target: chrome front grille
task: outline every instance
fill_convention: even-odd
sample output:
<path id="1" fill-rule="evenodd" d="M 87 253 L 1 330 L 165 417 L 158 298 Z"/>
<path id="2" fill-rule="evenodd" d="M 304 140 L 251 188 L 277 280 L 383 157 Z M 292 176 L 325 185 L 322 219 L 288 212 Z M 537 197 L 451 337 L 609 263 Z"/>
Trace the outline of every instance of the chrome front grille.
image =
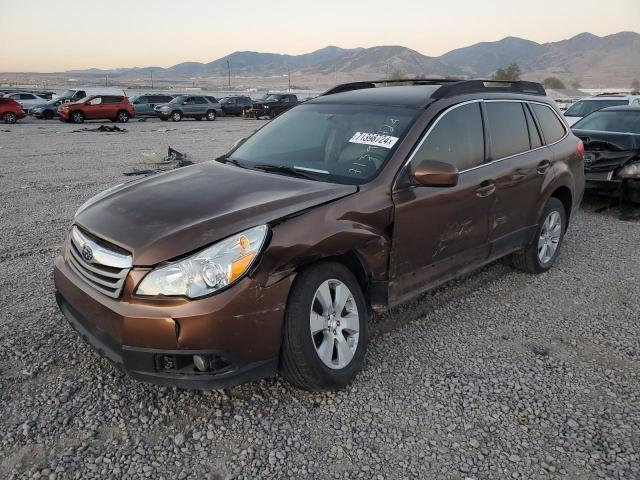
<path id="1" fill-rule="evenodd" d="M 75 226 L 70 230 L 68 245 L 68 264 L 75 272 L 95 289 L 112 298 L 117 298 L 121 295 L 125 280 L 132 266 L 132 256 L 125 251 L 87 234 Z"/>

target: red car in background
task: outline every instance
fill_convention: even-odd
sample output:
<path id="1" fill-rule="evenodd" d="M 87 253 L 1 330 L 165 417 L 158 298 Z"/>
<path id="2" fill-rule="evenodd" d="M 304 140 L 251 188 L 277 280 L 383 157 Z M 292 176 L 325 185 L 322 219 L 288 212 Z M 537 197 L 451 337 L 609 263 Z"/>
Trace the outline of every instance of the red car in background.
<path id="1" fill-rule="evenodd" d="M 19 103 L 14 100 L 10 98 L 0 97 L 0 119 L 9 124 L 16 123 L 17 120 L 24 118 L 26 114 Z"/>
<path id="2" fill-rule="evenodd" d="M 86 98 L 74 103 L 64 103 L 58 107 L 59 120 L 66 122 L 82 123 L 86 120 L 99 119 L 107 119 L 115 122 L 126 123 L 131 118 L 135 116 L 134 108 L 126 96 L 110 95 L 95 95 Z"/>

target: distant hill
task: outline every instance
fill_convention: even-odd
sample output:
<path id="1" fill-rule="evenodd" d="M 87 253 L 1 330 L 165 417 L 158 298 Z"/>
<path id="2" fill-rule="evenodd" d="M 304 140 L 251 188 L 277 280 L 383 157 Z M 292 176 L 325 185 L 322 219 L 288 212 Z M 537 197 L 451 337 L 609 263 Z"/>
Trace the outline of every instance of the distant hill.
<path id="1" fill-rule="evenodd" d="M 585 86 L 626 86 L 635 78 L 640 78 L 640 33 L 622 32 L 601 37 L 585 32 L 566 40 L 542 44 L 516 37 L 509 37 L 493 42 L 483 42 L 454 50 L 434 58 L 402 46 L 382 46 L 347 49 L 331 46 L 312 52 L 300 55 L 238 51 L 208 63 L 186 62 L 166 68 L 157 67 L 77 70 L 62 73 L 79 77 L 97 77 L 107 75 L 124 79 L 148 75 L 152 71 L 157 78 L 182 79 L 226 76 L 229 64 L 233 77 L 271 77 L 284 76 L 289 72 L 307 79 L 318 77 L 329 83 L 339 72 L 342 78 L 364 79 L 383 78 L 395 71 L 400 71 L 405 76 L 464 76 L 470 78 L 488 77 L 499 68 L 516 61 L 526 79 L 541 80 L 548 76 L 556 76 L 566 81 L 578 80 Z"/>

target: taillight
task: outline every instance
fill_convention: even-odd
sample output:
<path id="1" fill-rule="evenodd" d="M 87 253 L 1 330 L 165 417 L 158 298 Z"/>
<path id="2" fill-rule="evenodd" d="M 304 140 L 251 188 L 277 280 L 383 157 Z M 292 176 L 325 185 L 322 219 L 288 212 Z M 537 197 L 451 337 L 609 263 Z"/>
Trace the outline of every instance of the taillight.
<path id="1" fill-rule="evenodd" d="M 576 146 L 577 150 L 577 151 L 581 157 L 584 157 L 585 151 L 585 149 L 583 141 L 579 139 Z"/>

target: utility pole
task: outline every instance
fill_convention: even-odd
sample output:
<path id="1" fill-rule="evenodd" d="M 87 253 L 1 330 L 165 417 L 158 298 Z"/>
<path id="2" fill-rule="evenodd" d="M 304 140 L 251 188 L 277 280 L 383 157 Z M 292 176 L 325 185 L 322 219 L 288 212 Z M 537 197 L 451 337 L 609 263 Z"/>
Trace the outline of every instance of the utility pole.
<path id="1" fill-rule="evenodd" d="M 287 68 L 288 72 L 288 90 L 290 93 L 291 89 L 291 82 L 290 69 L 289 67 Z"/>
<path id="2" fill-rule="evenodd" d="M 154 71 L 150 70 L 151 82 L 151 88 L 153 91 L 154 87 L 153 76 L 153 72 Z"/>
<path id="3" fill-rule="evenodd" d="M 227 65 L 228 69 L 228 89 L 230 92 L 231 88 L 231 82 L 230 77 L 231 79 L 230 68 L 230 64 L 229 60 L 226 60 Z"/>
<path id="4" fill-rule="evenodd" d="M 105 87 L 108 87 L 108 75 L 105 75 Z"/>

